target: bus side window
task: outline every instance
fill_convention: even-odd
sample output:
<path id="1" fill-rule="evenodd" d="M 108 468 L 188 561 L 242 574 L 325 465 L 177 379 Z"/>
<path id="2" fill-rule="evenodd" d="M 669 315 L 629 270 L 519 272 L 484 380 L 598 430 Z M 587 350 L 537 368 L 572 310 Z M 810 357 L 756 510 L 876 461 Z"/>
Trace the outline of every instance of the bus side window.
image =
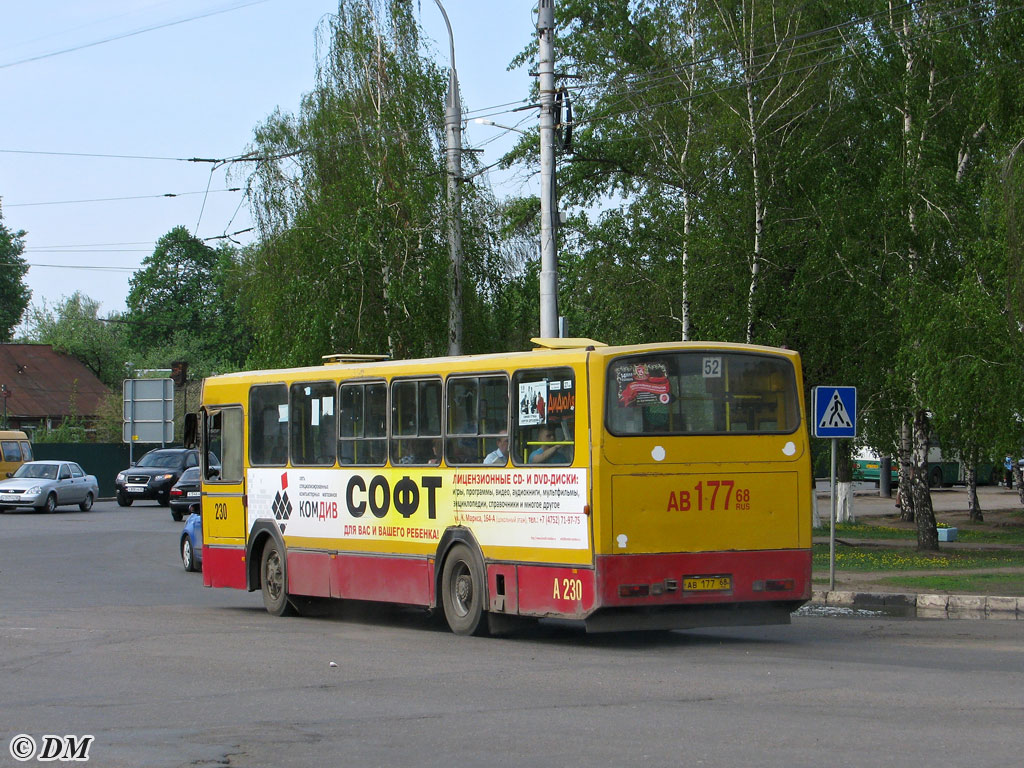
<path id="1" fill-rule="evenodd" d="M 385 462 L 387 450 L 386 419 L 386 406 L 387 388 L 384 382 L 358 382 L 340 385 L 338 393 L 339 413 L 338 457 L 341 464 L 379 466 Z"/>
<path id="2" fill-rule="evenodd" d="M 253 386 L 249 395 L 249 447 L 250 463 L 256 466 L 284 466 L 287 461 L 288 390 L 284 384 Z"/>
<path id="3" fill-rule="evenodd" d="M 311 466 L 333 466 L 336 458 L 337 441 L 335 409 L 336 387 L 332 381 L 319 382 L 306 382 L 293 384 L 290 389 L 290 444 L 293 464 Z"/>
<path id="4" fill-rule="evenodd" d="M 541 462 L 559 465 L 571 464 L 574 460 L 575 436 L 575 374 L 571 368 L 523 369 L 513 374 L 511 395 L 513 399 L 514 411 L 511 455 L 514 463 L 520 465 Z"/>
<path id="5" fill-rule="evenodd" d="M 440 460 L 437 448 L 441 435 L 441 382 L 437 379 L 423 380 L 400 380 L 392 382 L 392 398 L 390 459 L 392 464 L 434 464 Z"/>
<path id="6" fill-rule="evenodd" d="M 484 464 L 486 458 L 496 450 L 499 437 L 507 435 L 508 419 L 508 378 L 504 375 L 489 375 L 485 376 L 452 376 L 447 380 L 446 413 L 446 461 L 450 464 Z M 498 461 L 492 458 L 491 464 L 505 464 L 506 458 Z"/>

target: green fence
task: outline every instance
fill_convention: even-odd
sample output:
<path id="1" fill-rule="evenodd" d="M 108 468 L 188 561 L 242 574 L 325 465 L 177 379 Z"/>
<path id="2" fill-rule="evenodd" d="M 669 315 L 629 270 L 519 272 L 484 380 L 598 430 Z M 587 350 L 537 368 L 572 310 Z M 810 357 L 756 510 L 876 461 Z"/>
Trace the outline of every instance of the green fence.
<path id="1" fill-rule="evenodd" d="M 115 478 L 117 473 L 130 466 L 129 455 L 129 445 L 124 443 L 107 444 L 91 443 L 34 443 L 32 447 L 36 459 L 59 459 L 73 461 L 81 465 L 85 472 L 97 476 L 100 498 L 111 498 L 115 496 Z M 144 454 L 159 445 L 137 445 L 131 446 L 131 456 L 136 463 Z"/>

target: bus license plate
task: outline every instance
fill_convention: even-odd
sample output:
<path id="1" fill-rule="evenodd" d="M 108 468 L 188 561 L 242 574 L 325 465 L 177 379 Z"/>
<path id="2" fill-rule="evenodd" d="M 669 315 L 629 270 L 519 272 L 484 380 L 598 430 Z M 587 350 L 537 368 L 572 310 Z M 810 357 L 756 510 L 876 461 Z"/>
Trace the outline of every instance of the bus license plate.
<path id="1" fill-rule="evenodd" d="M 726 576 L 716 575 L 714 576 L 684 576 L 682 580 L 683 582 L 683 591 L 728 591 L 732 589 L 731 576 Z"/>

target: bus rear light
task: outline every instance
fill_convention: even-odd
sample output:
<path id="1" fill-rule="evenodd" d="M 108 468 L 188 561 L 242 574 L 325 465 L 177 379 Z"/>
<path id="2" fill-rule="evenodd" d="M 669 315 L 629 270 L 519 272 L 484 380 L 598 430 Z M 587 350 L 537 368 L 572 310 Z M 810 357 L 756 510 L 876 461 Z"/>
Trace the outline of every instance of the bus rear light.
<path id="1" fill-rule="evenodd" d="M 758 580 L 753 583 L 753 591 L 760 591 L 775 592 L 784 591 L 792 591 L 795 587 L 795 581 L 792 579 L 775 579 L 773 580 Z"/>
<path id="2" fill-rule="evenodd" d="M 619 597 L 645 597 L 649 595 L 650 589 L 648 585 L 620 585 L 619 590 Z"/>

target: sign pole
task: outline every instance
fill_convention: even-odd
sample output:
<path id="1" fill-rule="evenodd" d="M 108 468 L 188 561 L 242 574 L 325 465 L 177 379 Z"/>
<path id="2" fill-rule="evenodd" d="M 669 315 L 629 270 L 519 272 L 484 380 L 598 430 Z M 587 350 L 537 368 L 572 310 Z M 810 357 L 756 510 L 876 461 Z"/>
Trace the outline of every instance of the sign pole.
<path id="1" fill-rule="evenodd" d="M 837 438 L 832 438 L 831 443 L 832 452 L 831 456 L 830 499 L 830 591 L 835 591 L 835 532 L 837 511 L 836 486 L 837 462 Z"/>
<path id="2" fill-rule="evenodd" d="M 837 439 L 856 438 L 856 388 L 848 386 L 817 386 L 812 389 L 813 436 L 817 438 L 831 438 L 832 446 L 830 486 L 830 561 L 829 570 L 830 592 L 835 590 L 835 532 L 837 513 L 836 484 L 837 464 Z"/>

